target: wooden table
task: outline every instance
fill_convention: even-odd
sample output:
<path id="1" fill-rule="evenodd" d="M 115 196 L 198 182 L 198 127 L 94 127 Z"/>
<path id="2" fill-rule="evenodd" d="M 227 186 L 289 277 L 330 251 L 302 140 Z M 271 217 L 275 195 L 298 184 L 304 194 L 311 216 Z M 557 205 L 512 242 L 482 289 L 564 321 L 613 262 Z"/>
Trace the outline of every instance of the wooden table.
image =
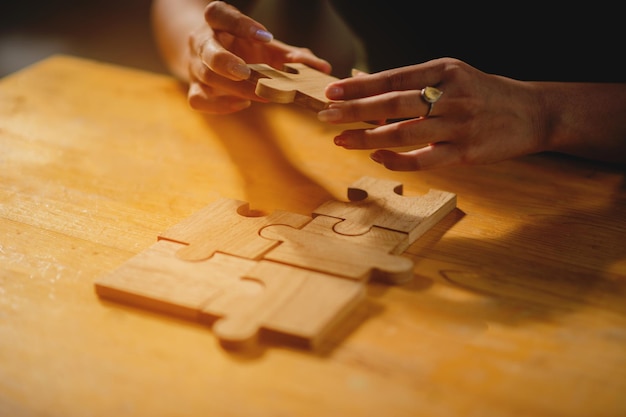
<path id="1" fill-rule="evenodd" d="M 58 55 L 0 80 L 0 416 L 316 416 L 547 416 L 616 417 L 626 415 L 626 194 L 623 169 L 554 155 L 531 156 L 493 165 L 395 174 L 370 161 L 367 152 L 345 150 L 332 145 L 332 138 L 341 128 L 321 124 L 311 112 L 285 105 L 257 105 L 236 115 L 208 116 L 194 112 L 187 106 L 185 89 L 169 77 Z M 369 284 L 367 301 L 349 321 L 343 334 L 320 353 L 283 345 L 265 345 L 250 352 L 232 352 L 219 345 L 208 326 L 98 299 L 93 281 L 152 244 L 159 233 L 221 196 L 243 200 L 259 211 L 285 210 L 307 214 L 327 199 L 344 199 L 348 185 L 365 175 L 403 182 L 406 195 L 422 194 L 433 188 L 457 193 L 459 207 L 405 252 L 416 264 L 414 281 L 404 285 Z"/>

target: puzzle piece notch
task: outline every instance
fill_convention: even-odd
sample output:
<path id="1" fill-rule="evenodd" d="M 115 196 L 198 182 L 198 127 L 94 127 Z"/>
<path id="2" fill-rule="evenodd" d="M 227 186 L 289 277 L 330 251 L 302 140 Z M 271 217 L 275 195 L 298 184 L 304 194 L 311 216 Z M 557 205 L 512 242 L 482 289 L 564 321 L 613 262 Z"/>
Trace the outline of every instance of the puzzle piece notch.
<path id="1" fill-rule="evenodd" d="M 266 225 L 275 224 L 284 224 L 299 228 L 311 221 L 311 217 L 282 211 L 276 211 L 266 216 L 248 216 L 251 212 L 248 203 L 238 200 L 224 198 L 206 206 L 181 222 L 170 228 L 159 236 L 160 240 L 168 240 L 185 244 L 176 254 L 179 258 L 190 261 L 200 261 L 208 259 L 216 252 L 220 252 L 249 259 L 261 259 L 264 253 L 277 244 L 259 236 L 258 231 Z"/>
<path id="2" fill-rule="evenodd" d="M 317 112 L 327 107 L 332 101 L 326 98 L 325 89 L 328 84 L 339 79 L 332 76 L 316 70 L 302 63 L 288 63 L 282 72 L 266 64 L 248 64 L 252 74 L 248 80 L 256 84 L 255 93 L 260 97 L 276 103 L 295 103 Z"/>
<path id="3" fill-rule="evenodd" d="M 382 280 L 398 284 L 413 279 L 413 263 L 410 259 L 396 255 L 392 255 L 376 246 L 363 245 L 356 241 L 352 241 L 337 239 L 330 234 L 322 234 L 283 225 L 272 225 L 264 227 L 259 234 L 265 238 L 282 242 L 264 255 L 265 259 L 355 280 L 366 282 L 370 279 Z"/>
<path id="4" fill-rule="evenodd" d="M 408 234 L 405 249 L 456 207 L 456 194 L 437 190 L 430 190 L 426 195 L 413 197 L 403 196 L 403 184 L 393 181 L 377 179 L 365 176 L 354 183 L 348 189 L 348 198 L 351 202 L 331 201 L 326 202 L 313 211 L 313 216 L 323 215 L 338 218 L 344 220 L 335 225 L 334 229 L 336 233 L 348 235 L 358 235 L 366 233 L 374 226 L 390 229 Z"/>
<path id="5" fill-rule="evenodd" d="M 386 253 L 398 255 L 402 253 L 408 246 L 408 234 L 375 226 L 372 227 L 367 233 L 355 235 L 340 234 L 335 232 L 334 227 L 343 220 L 338 218 L 320 215 L 313 218 L 313 220 L 305 225 L 302 229 L 311 232 L 328 236 L 332 236 L 332 238 L 341 241 L 346 241 L 363 246 L 368 246 Z"/>

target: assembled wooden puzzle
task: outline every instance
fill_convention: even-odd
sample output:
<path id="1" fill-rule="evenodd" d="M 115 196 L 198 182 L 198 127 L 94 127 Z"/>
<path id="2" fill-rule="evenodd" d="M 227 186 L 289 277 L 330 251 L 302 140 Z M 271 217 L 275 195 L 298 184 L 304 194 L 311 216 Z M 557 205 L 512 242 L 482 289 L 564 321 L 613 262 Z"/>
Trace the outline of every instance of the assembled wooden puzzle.
<path id="1" fill-rule="evenodd" d="M 95 288 L 99 296 L 132 305 L 211 324 L 213 333 L 225 347 L 241 348 L 257 342 L 261 333 L 294 339 L 310 348 L 319 346 L 331 330 L 349 316 L 364 298 L 367 282 L 374 279 L 396 284 L 413 279 L 413 262 L 400 254 L 418 238 L 456 207 L 456 195 L 435 189 L 422 196 L 404 196 L 401 183 L 367 177 L 363 177 L 348 188 L 348 201 L 330 201 L 321 205 L 309 216 L 280 211 L 264 216 L 250 216 L 249 203 L 226 198 L 215 201 L 162 233 L 153 245 L 96 281 Z"/>

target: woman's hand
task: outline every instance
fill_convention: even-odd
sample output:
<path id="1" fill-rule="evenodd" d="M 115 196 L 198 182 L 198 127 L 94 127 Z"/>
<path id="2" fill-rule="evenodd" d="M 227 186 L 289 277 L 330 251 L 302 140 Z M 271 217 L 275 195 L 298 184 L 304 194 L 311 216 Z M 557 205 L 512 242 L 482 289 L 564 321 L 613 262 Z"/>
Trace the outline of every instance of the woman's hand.
<path id="1" fill-rule="evenodd" d="M 378 149 L 370 155 L 373 160 L 392 170 L 404 171 L 426 169 L 462 164 L 478 164 L 495 162 L 547 149 L 545 126 L 540 123 L 541 95 L 535 85 L 484 73 L 459 60 L 448 58 L 442 58 L 422 64 L 389 70 L 370 75 L 362 74 L 330 84 L 325 91 L 329 99 L 340 100 L 318 114 L 320 120 L 333 123 L 345 123 L 372 120 L 392 120 L 392 122 L 368 129 L 346 130 L 335 138 L 335 143 L 348 149 Z M 422 97 L 421 90 L 429 85 L 444 92 L 427 117 L 430 106 Z"/>
<path id="2" fill-rule="evenodd" d="M 232 113 L 248 107 L 252 101 L 265 101 L 254 94 L 255 84 L 241 81 L 250 77 L 250 71 L 246 64 L 251 63 L 264 63 L 281 70 L 285 63 L 301 62 L 328 74 L 332 69 L 328 62 L 317 57 L 309 49 L 290 46 L 274 39 L 264 26 L 242 13 L 233 6 L 221 1 L 215 1 L 208 4 L 204 12 L 205 23 L 194 31 L 189 38 L 189 87 L 188 100 L 193 109 L 208 113 Z"/>

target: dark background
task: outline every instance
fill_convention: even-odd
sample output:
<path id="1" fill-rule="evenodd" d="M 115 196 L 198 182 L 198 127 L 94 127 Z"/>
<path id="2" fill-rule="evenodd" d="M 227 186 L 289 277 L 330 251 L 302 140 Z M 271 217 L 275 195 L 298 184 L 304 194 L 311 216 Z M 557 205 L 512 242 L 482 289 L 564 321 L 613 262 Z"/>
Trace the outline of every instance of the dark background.
<path id="1" fill-rule="evenodd" d="M 47 1 L 23 1 L 3 2 L 0 6 L 0 77 L 4 76 L 54 54 L 60 53 L 78 56 L 156 72 L 165 73 L 166 69 L 161 61 L 152 37 L 149 14 L 150 0 L 51 0 Z"/>
<path id="2" fill-rule="evenodd" d="M 0 1 L 0 78 L 54 54 L 61 53 L 137 68 L 159 73 L 167 73 L 153 39 L 150 21 L 150 0 L 38 0 L 34 1 Z M 308 47 L 322 57 L 333 63 L 336 76 L 349 76 L 351 68 L 355 65 L 355 48 L 359 48 L 348 29 L 338 18 L 325 0 L 263 0 L 247 12 L 266 25 L 277 38 L 295 45 Z"/>

